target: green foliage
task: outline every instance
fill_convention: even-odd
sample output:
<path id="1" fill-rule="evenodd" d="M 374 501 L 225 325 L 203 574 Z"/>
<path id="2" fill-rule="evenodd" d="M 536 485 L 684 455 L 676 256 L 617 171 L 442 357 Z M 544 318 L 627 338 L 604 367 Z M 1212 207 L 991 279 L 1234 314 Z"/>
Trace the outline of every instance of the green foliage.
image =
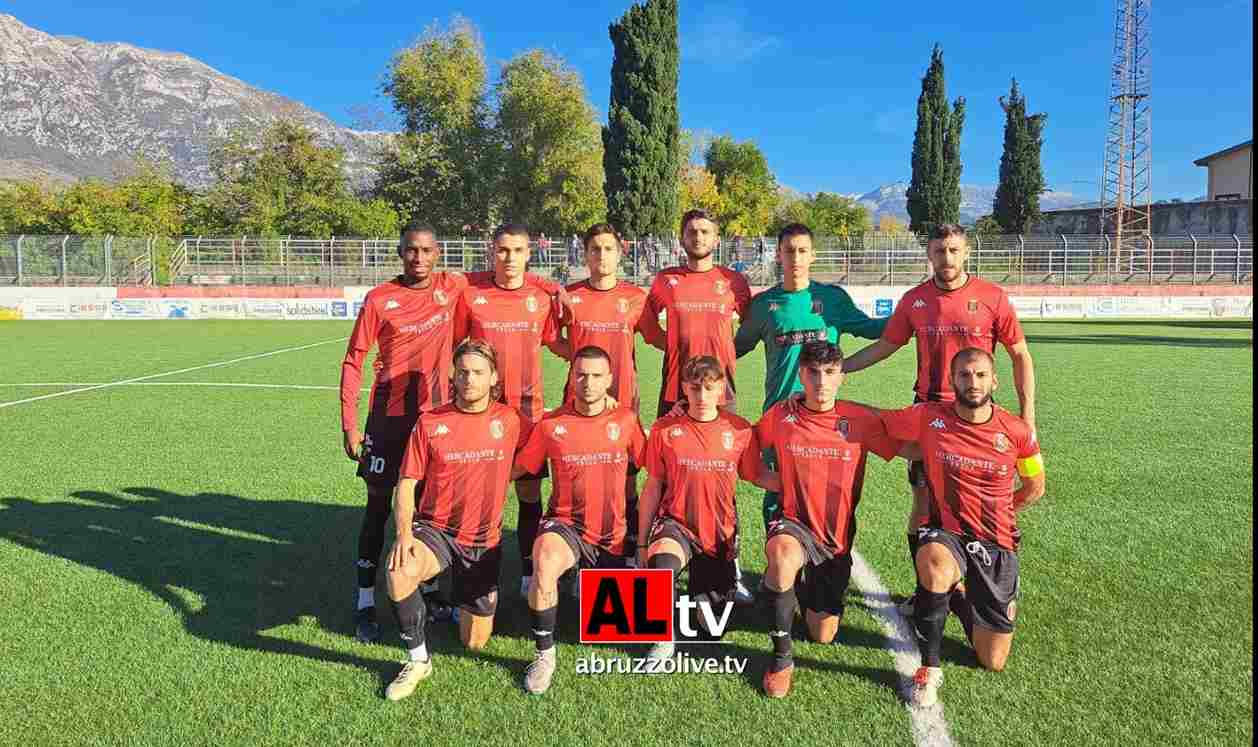
<path id="1" fill-rule="evenodd" d="M 606 215 L 606 199 L 603 191 L 602 144 L 596 112 L 587 100 L 580 77 L 557 58 L 537 49 L 521 53 L 504 66 L 496 88 L 498 133 L 503 146 L 503 166 L 501 194 L 503 216 L 527 224 L 532 230 L 562 235 L 580 232 Z"/>
<path id="2" fill-rule="evenodd" d="M 976 222 L 973 229 L 973 233 L 980 237 L 996 236 L 1006 232 L 993 215 L 980 216 Z"/>
<path id="3" fill-rule="evenodd" d="M 1040 218 L 1040 195 L 1045 188 L 1040 156 L 1046 115 L 1042 113 L 1027 115 L 1026 110 L 1026 99 L 1020 92 L 1014 78 L 1008 98 L 1000 97 L 1000 104 L 1006 115 L 1003 152 L 1000 165 L 999 182 L 993 202 L 994 217 L 1006 233 L 1026 233 Z"/>
<path id="4" fill-rule="evenodd" d="M 59 205 L 58 195 L 48 183 L 37 180 L 0 182 L 0 233 L 9 234 L 35 233 L 40 234 L 67 233 L 67 229 Z"/>
<path id="5" fill-rule="evenodd" d="M 788 224 L 797 222 L 807 225 L 818 236 L 847 236 L 871 230 L 872 222 L 868 209 L 854 199 L 824 192 L 783 203 L 776 212 L 769 233 L 775 233 Z"/>
<path id="6" fill-rule="evenodd" d="M 906 194 L 911 230 L 923 233 L 935 224 L 959 222 L 961 196 L 960 179 L 962 168 L 960 157 L 960 143 L 965 113 L 965 98 L 957 97 L 950 111 L 946 94 L 942 50 L 936 45 L 926 74 L 922 80 L 922 90 L 917 103 L 917 123 L 912 152 L 912 177 Z"/>
<path id="7" fill-rule="evenodd" d="M 777 184 L 763 153 L 753 141 L 737 142 L 729 136 L 719 136 L 710 141 L 704 153 L 704 161 L 707 169 L 714 177 L 722 198 L 722 208 L 719 217 L 723 233 L 727 235 L 762 235 L 768 231 L 778 200 Z"/>
<path id="8" fill-rule="evenodd" d="M 603 129 L 605 188 L 609 220 L 629 237 L 674 233 L 677 204 L 680 155 L 677 91 L 679 55 L 677 21 L 678 0 L 649 0 L 631 6 L 619 20 L 608 27 L 614 50 L 608 122 Z"/>

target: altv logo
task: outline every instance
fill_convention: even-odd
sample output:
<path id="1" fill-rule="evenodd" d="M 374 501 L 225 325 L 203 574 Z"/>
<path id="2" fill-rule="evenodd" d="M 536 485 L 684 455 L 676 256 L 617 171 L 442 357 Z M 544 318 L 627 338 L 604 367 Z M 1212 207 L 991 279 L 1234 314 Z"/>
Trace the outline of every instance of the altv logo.
<path id="1" fill-rule="evenodd" d="M 719 617 L 709 601 L 694 601 L 684 593 L 673 600 L 674 578 L 670 569 L 582 569 L 579 574 L 580 642 L 585 643 L 646 643 L 693 640 L 701 638 L 697 623 L 713 636 L 719 638 L 727 627 L 733 607 L 733 602 L 725 602 Z M 677 613 L 674 626 L 674 605 Z"/>

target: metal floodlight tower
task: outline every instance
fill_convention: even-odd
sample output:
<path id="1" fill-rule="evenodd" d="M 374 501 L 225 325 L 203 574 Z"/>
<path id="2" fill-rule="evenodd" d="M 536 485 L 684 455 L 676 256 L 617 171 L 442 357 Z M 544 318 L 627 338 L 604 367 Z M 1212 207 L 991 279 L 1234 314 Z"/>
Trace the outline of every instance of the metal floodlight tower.
<path id="1" fill-rule="evenodd" d="M 1151 235 L 1151 219 L 1150 6 L 1151 0 L 1117 0 L 1114 47 L 1110 79 L 1109 110 L 1101 191 L 1101 233 L 1114 239 L 1111 251 L 1118 257 L 1131 254 L 1134 243 Z"/>

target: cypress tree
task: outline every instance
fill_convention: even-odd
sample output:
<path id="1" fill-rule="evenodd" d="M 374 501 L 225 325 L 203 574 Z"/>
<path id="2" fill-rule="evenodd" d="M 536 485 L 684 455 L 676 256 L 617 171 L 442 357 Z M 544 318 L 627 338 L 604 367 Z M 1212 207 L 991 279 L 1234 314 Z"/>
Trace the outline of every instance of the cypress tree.
<path id="1" fill-rule="evenodd" d="M 1026 98 L 1020 92 L 1014 78 L 1008 98 L 1000 97 L 999 102 L 1006 115 L 1003 151 L 1000 165 L 999 182 L 993 202 L 994 217 L 1004 231 L 1010 233 L 1024 233 L 1040 220 L 1040 195 L 1045 188 L 1041 165 L 1042 136 L 1046 115 L 1041 113 L 1026 115 Z"/>
<path id="2" fill-rule="evenodd" d="M 923 79 L 917 106 L 917 124 L 912 153 L 912 176 L 906 195 L 911 231 L 927 232 L 933 224 L 959 222 L 961 197 L 960 178 L 962 167 L 960 157 L 960 141 L 964 123 L 965 99 L 959 96 L 950 111 L 946 94 L 942 51 L 937 43 L 932 52 L 931 62 Z"/>
<path id="3" fill-rule="evenodd" d="M 608 29 L 614 49 L 607 126 L 603 128 L 605 184 L 609 221 L 629 237 L 669 234 L 678 229 L 672 223 L 677 211 L 677 176 L 679 172 L 679 124 L 677 96 L 679 54 L 677 18 L 678 0 L 649 0 L 633 6 Z"/>

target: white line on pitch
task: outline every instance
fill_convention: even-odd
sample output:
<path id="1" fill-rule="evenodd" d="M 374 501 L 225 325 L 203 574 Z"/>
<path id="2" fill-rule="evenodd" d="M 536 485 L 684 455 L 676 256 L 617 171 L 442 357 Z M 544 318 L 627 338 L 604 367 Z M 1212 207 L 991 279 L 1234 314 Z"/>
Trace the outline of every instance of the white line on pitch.
<path id="1" fill-rule="evenodd" d="M 0 409 L 16 405 L 96 390 L 116 386 L 127 385 L 158 378 L 200 370 L 225 366 L 245 361 L 258 359 L 289 352 L 294 352 L 318 346 L 338 342 L 343 342 L 348 337 L 341 337 L 294 347 L 246 356 L 224 361 L 212 363 L 118 381 L 100 384 L 13 401 L 0 403 Z"/>
<path id="2" fill-rule="evenodd" d="M 116 384 L 109 384 L 113 386 L 157 386 L 176 387 L 181 386 L 204 387 L 246 388 L 313 390 L 323 390 L 340 391 L 340 386 L 255 383 L 231 382 L 165 382 L 147 381 Z M 12 383 L 6 384 L 0 383 L 0 387 L 84 387 L 103 386 L 108 385 L 97 382 L 34 382 L 32 383 Z M 370 387 L 363 387 L 361 391 L 370 391 Z"/>
<path id="3" fill-rule="evenodd" d="M 915 634 L 911 624 L 899 612 L 877 574 L 859 553 L 852 549 L 852 579 L 863 594 L 867 606 L 883 627 L 888 648 L 893 655 L 895 667 L 901 678 L 901 694 L 904 698 L 910 715 L 914 741 L 917 746 L 946 747 L 953 744 L 944 716 L 942 702 L 931 708 L 919 708 L 911 704 L 910 691 L 913 676 L 921 662 Z"/>

